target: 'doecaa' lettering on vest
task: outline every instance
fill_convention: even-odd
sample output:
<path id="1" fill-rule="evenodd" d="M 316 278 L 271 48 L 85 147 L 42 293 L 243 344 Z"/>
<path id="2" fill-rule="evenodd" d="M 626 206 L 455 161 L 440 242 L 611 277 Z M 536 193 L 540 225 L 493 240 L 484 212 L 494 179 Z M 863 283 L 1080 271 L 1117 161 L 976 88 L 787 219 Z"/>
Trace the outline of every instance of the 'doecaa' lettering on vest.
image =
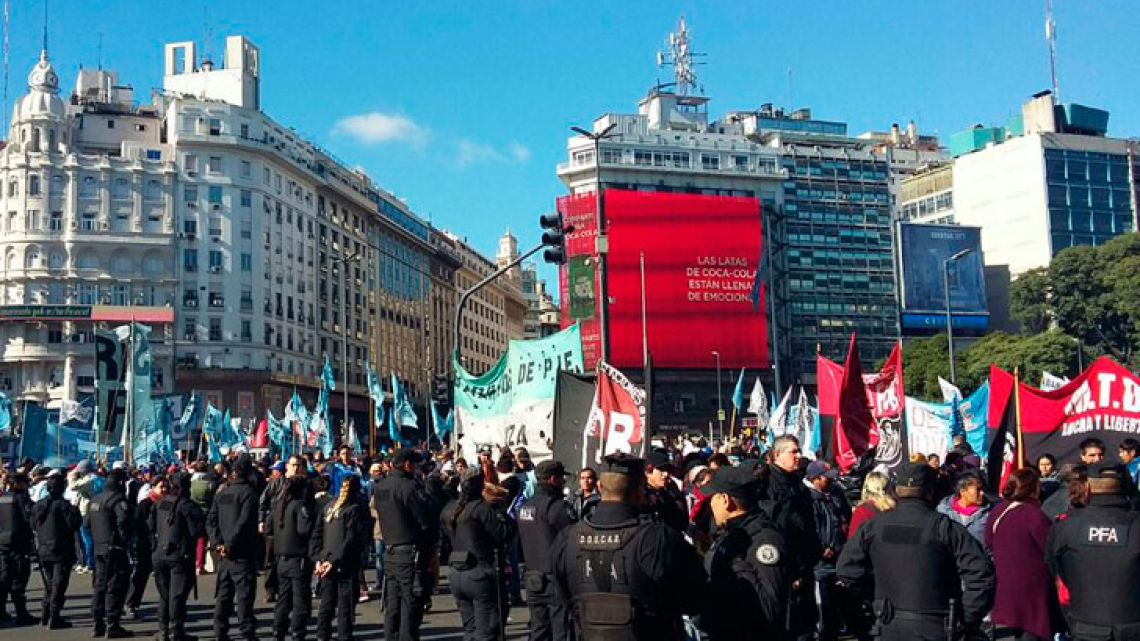
<path id="1" fill-rule="evenodd" d="M 585 533 L 580 533 L 578 539 L 579 546 L 585 549 L 612 549 L 622 547 L 622 531 L 609 533 L 605 532 Z"/>
<path id="2" fill-rule="evenodd" d="M 1091 545 L 1121 547 L 1127 545 L 1127 529 L 1109 525 L 1102 526 L 1096 525 L 1092 525 L 1087 529 L 1086 543 Z"/>

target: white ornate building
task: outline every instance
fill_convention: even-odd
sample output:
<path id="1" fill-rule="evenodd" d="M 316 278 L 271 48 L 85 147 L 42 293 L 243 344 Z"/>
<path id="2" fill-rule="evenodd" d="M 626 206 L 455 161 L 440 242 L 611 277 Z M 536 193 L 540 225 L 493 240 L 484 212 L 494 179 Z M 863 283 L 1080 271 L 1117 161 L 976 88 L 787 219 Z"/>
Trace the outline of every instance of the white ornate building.
<path id="1" fill-rule="evenodd" d="M 0 152 L 2 231 L 3 275 L 0 284 L 0 389 L 16 400 L 54 406 L 94 390 L 93 330 L 98 325 L 116 325 L 134 319 L 154 325 L 155 388 L 159 391 L 171 390 L 171 309 L 176 283 L 173 271 L 174 193 L 176 174 L 169 146 L 161 138 L 161 121 L 154 110 L 134 108 L 131 88 L 119 86 L 115 74 L 105 71 L 80 71 L 75 93 L 66 104 L 59 96 L 59 79 L 45 49 L 28 77 L 28 93 L 14 105 L 6 146 Z"/>

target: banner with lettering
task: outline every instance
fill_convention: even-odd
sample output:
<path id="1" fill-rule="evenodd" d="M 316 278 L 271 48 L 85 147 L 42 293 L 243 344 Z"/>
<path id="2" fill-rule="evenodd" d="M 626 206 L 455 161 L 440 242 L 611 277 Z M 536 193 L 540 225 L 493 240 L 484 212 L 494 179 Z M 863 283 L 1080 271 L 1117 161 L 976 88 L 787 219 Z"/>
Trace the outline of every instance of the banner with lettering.
<path id="1" fill-rule="evenodd" d="M 95 330 L 97 415 L 96 436 L 102 444 L 118 444 L 122 437 L 127 409 L 127 394 L 125 380 L 127 366 L 123 342 L 114 331 Z"/>
<path id="2" fill-rule="evenodd" d="M 1014 376 L 995 367 L 991 369 L 990 382 L 989 424 L 995 428 L 990 440 L 998 438 L 1005 442 L 1020 444 L 1011 454 L 1013 467 L 1030 464 L 1043 454 L 1052 454 L 1061 462 L 1079 462 L 1079 443 L 1090 436 L 1101 439 L 1106 444 L 1106 455 L 1111 458 L 1125 438 L 1140 438 L 1140 379 L 1108 357 L 1101 357 L 1075 379 L 1056 390 L 1044 391 L 1019 382 L 1014 399 Z"/>
<path id="3" fill-rule="evenodd" d="M 941 461 L 945 461 L 955 423 L 955 403 L 932 403 L 920 401 L 910 397 L 905 397 L 907 436 L 907 446 L 909 452 L 928 456 L 935 453 Z"/>
<path id="4" fill-rule="evenodd" d="M 462 450 L 470 457 L 481 445 L 517 447 L 527 447 L 533 460 L 540 461 L 552 456 L 554 400 L 558 371 L 583 372 L 582 348 L 579 327 L 574 325 L 554 335 L 538 340 L 510 341 L 507 352 L 490 371 L 480 376 L 471 375 L 459 363 L 455 363 L 456 377 L 454 395 L 456 427 Z"/>
<path id="5" fill-rule="evenodd" d="M 907 443 L 903 438 L 903 415 L 905 394 L 904 390 L 901 345 L 897 342 L 879 373 L 863 375 L 866 392 L 874 423 L 871 440 L 876 449 L 875 456 L 876 463 L 892 468 L 902 463 L 907 455 Z"/>
<path id="6" fill-rule="evenodd" d="M 598 364 L 594 399 L 589 418 L 582 434 L 582 468 L 595 464 L 600 464 L 606 455 L 622 452 L 631 454 L 644 455 L 645 439 L 646 394 L 644 390 L 631 383 L 623 373 L 603 361 Z"/>

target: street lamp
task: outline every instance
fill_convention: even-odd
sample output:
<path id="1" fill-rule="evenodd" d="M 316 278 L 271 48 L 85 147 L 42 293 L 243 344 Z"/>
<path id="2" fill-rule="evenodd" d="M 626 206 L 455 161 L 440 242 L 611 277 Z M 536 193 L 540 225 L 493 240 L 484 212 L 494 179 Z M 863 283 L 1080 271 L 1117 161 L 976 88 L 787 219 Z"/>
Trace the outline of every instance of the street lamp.
<path id="1" fill-rule="evenodd" d="M 346 304 L 348 293 L 348 272 L 349 264 L 360 259 L 359 251 L 337 257 L 342 264 L 341 295 L 340 315 L 341 321 L 342 349 L 341 353 L 343 405 L 342 426 L 341 432 L 343 437 L 347 436 L 348 424 L 349 401 L 348 388 L 348 328 Z"/>
<path id="2" fill-rule="evenodd" d="M 955 355 L 953 338 L 949 270 L 950 264 L 955 262 L 972 253 L 972 249 L 968 248 L 957 252 L 943 261 L 943 273 L 946 316 L 948 340 L 948 347 L 950 371 L 950 379 L 951 383 L 956 384 L 956 376 Z"/>
<path id="3" fill-rule="evenodd" d="M 722 438 L 724 433 L 724 412 L 722 403 L 721 370 L 721 361 L 719 351 L 714 350 L 710 353 L 716 358 L 717 384 L 717 405 L 718 411 L 717 415 L 720 431 Z"/>
<path id="4" fill-rule="evenodd" d="M 595 251 L 598 257 L 599 295 L 601 306 L 599 313 L 599 324 L 601 360 L 608 361 L 609 348 L 608 335 L 608 303 L 607 262 L 608 244 L 605 232 L 605 222 L 603 206 L 603 193 L 601 175 L 600 141 L 614 137 L 613 131 L 618 124 L 612 123 L 600 132 L 594 133 L 580 127 L 570 127 L 571 131 L 592 141 L 594 157 L 596 183 L 595 188 L 595 216 L 596 228 Z"/>

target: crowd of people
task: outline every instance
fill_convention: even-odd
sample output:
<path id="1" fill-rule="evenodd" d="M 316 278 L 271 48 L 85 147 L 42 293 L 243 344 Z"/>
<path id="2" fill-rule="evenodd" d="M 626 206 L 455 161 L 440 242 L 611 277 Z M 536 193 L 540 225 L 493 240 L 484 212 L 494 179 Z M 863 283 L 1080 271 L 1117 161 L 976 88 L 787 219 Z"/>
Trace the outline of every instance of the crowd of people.
<path id="1" fill-rule="evenodd" d="M 978 639 L 1050 640 L 1061 634 L 1079 640 L 1140 638 L 1140 512 L 1136 511 L 1140 443 L 1125 439 L 1112 462 L 1098 439 L 1082 442 L 1079 461 L 1060 466 L 1048 454 L 996 483 L 963 440 L 944 457 L 916 455 L 893 470 L 872 468 L 870 455 L 850 476 L 803 452 L 795 437 L 780 436 L 764 451 L 687 439 L 657 444 L 642 458 L 616 453 L 571 474 L 559 460 L 533 463 L 526 449 L 481 447 L 471 462 L 445 450 L 398 449 L 390 455 L 360 459 L 345 446 L 333 460 L 299 456 L 278 460 L 235 453 L 215 465 L 200 461 L 158 466 L 99 465 L 86 460 L 68 469 L 48 469 L 28 459 L 3 472 L 0 500 L 0 626 L 72 627 L 62 612 L 71 574 L 93 573 L 90 618 L 94 637 L 132 637 L 124 622 L 143 618 L 144 591 L 153 577 L 159 641 L 187 641 L 186 605 L 203 574 L 216 580 L 212 639 L 253 641 L 259 634 L 254 605 L 258 590 L 274 607 L 272 637 L 282 639 L 353 639 L 356 609 L 379 594 L 386 638 L 415 641 L 443 579 L 455 600 L 465 641 L 501 640 L 512 608 L 529 608 L 530 641 L 621 641 L 707 639 Z M 37 617 L 27 602 L 27 585 L 34 567 L 43 579 L 44 597 Z"/>

